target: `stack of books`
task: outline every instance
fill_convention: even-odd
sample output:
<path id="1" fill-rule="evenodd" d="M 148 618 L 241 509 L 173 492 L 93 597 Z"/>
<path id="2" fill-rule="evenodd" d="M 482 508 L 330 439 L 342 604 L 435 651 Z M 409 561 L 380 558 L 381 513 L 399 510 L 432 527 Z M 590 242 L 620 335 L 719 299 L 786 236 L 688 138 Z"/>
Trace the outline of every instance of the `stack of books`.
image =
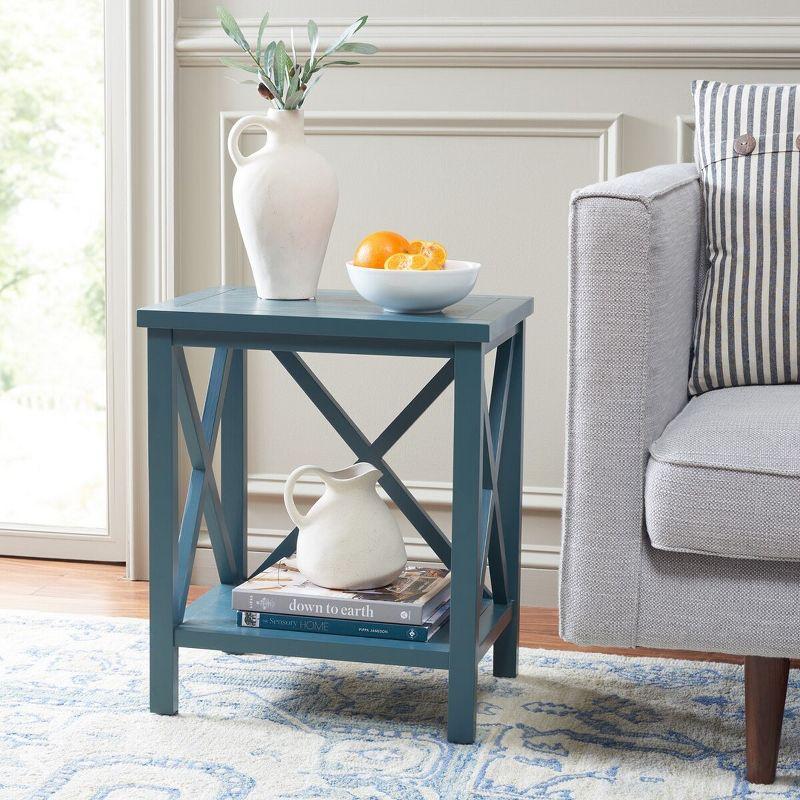
<path id="1" fill-rule="evenodd" d="M 281 561 L 235 588 L 232 594 L 232 604 L 239 626 L 269 629 L 426 642 L 431 639 L 448 619 L 450 603 L 450 573 L 446 569 L 408 566 L 392 584 L 382 588 L 358 591 L 342 591 L 322 588 L 309 581 L 290 563 Z"/>

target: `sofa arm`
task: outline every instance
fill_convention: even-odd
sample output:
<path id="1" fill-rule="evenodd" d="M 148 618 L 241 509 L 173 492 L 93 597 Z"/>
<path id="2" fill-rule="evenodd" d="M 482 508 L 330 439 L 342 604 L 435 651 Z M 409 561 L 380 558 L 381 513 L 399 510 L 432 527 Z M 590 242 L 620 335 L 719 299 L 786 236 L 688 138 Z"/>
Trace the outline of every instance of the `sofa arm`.
<path id="1" fill-rule="evenodd" d="M 570 224 L 569 352 L 565 486 L 561 579 L 561 633 L 565 639 L 586 644 L 633 646 L 636 640 L 640 562 L 644 542 L 643 485 L 649 446 L 686 403 L 694 318 L 704 249 L 701 187 L 693 164 L 657 167 L 585 188 L 572 196 Z"/>

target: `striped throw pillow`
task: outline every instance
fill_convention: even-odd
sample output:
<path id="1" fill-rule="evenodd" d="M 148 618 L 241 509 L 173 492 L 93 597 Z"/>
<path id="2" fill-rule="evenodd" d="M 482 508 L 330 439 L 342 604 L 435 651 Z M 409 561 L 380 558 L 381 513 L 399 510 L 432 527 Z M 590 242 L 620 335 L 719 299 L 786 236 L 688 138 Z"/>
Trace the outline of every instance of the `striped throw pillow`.
<path id="1" fill-rule="evenodd" d="M 800 94 L 796 85 L 731 85 L 710 81 L 698 81 L 693 84 L 696 123 L 695 160 L 701 175 L 705 202 L 708 265 L 695 332 L 693 361 L 689 382 L 690 395 L 733 385 L 798 383 L 800 351 L 799 303 L 800 263 L 798 240 L 800 233 Z"/>

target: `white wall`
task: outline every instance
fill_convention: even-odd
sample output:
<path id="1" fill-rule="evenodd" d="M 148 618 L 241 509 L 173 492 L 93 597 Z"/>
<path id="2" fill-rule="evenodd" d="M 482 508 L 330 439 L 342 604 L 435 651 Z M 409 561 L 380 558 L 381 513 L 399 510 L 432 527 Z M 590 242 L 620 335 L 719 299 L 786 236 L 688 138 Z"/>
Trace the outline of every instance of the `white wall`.
<path id="1" fill-rule="evenodd" d="M 530 604 L 555 606 L 559 542 L 565 385 L 568 198 L 573 189 L 609 176 L 691 157 L 691 130 L 677 117 L 691 113 L 689 82 L 698 76 L 733 81 L 798 82 L 800 23 L 794 2 L 687 1 L 643 4 L 622 0 L 599 2 L 376 2 L 372 0 L 311 1 L 300 3 L 271 0 L 272 31 L 287 39 L 289 22 L 303 40 L 306 18 L 313 15 L 325 35 L 365 12 L 371 15 L 361 38 L 378 44 L 382 51 L 357 68 L 331 70 L 316 89 L 307 111 L 312 144 L 330 159 L 339 175 L 341 200 L 321 281 L 322 288 L 349 288 L 343 264 L 363 234 L 385 228 L 446 243 L 454 257 L 480 260 L 485 266 L 477 292 L 533 294 L 537 309 L 529 325 L 524 470 L 524 600 Z M 175 238 L 175 289 L 179 294 L 222 282 L 251 283 L 229 198 L 231 173 L 221 137 L 238 114 L 265 108 L 252 86 L 240 86 L 217 57 L 234 53 L 214 19 L 214 2 L 183 0 L 176 31 Z M 309 462 L 337 468 L 352 460 L 349 453 L 268 353 L 249 355 L 250 515 L 254 549 L 270 548 L 289 524 L 282 507 L 282 477 L 296 465 Z M 438 363 L 316 355 L 309 362 L 368 434 L 376 435 L 438 367 Z M 452 396 L 447 393 L 389 455 L 391 463 L 448 530 Z M 228 7 L 247 25 L 256 25 L 264 0 L 229 0 Z M 210 580 L 208 551 L 198 558 L 196 579 Z M 425 558 L 425 548 L 413 545 L 413 555 Z M 204 360 L 194 357 L 198 377 Z M 746 18 L 757 9 L 764 18 Z"/>

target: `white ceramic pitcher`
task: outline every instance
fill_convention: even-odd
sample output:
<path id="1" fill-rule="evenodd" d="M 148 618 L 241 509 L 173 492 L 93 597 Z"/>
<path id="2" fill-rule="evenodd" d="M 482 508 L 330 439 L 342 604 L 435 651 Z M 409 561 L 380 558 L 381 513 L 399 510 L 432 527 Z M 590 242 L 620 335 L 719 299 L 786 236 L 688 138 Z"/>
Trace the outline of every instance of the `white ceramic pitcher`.
<path id="1" fill-rule="evenodd" d="M 228 151 L 237 168 L 232 190 L 233 204 L 255 280 L 258 296 L 263 299 L 309 299 L 314 297 L 338 204 L 338 183 L 334 171 L 325 158 L 306 144 L 304 133 L 304 112 L 299 110 L 272 110 L 265 115 L 251 115 L 240 118 L 231 129 L 228 139 Z M 267 132 L 266 144 L 254 154 L 244 155 L 239 148 L 240 135 L 250 126 L 260 127 Z"/>
<path id="2" fill-rule="evenodd" d="M 317 466 L 300 466 L 290 474 L 285 485 L 284 498 L 288 514 L 299 530 L 296 555 L 298 570 L 315 584 L 327 588 L 345 590 L 363 590 L 387 585 L 397 578 L 406 565 L 407 557 L 399 527 L 391 512 L 377 494 L 376 484 L 382 473 L 371 464 L 359 463 L 333 473 Z M 325 483 L 325 492 L 306 514 L 301 514 L 294 503 L 293 494 L 296 482 L 302 475 L 315 475 Z"/>

